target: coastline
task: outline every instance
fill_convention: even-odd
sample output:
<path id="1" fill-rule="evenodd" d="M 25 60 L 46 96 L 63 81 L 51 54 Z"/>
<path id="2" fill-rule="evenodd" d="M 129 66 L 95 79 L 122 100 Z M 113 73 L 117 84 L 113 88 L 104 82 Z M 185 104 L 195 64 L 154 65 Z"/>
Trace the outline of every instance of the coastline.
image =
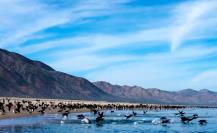
<path id="1" fill-rule="evenodd" d="M 19 118 L 26 117 L 30 117 L 40 115 L 42 114 L 38 112 L 33 112 L 32 114 L 26 113 L 15 114 L 13 113 L 8 113 L 4 115 L 0 115 L 0 120 L 11 119 Z M 69 112 L 72 113 L 78 113 L 87 112 L 91 110 L 86 110 L 82 109 L 80 110 L 76 110 Z M 47 111 L 49 112 L 45 112 L 45 114 L 62 114 L 56 111 Z"/>
<path id="2" fill-rule="evenodd" d="M 27 98 L 7 97 L 0 97 L 0 102 L 5 104 L 4 105 L 5 112 L 4 114 L 2 110 L 0 110 L 0 120 L 5 119 L 9 119 L 23 117 L 28 117 L 37 115 L 41 115 L 42 113 L 40 108 L 46 105 L 46 109 L 43 110 L 43 114 L 61 114 L 65 112 L 69 113 L 84 112 L 88 112 L 92 110 L 93 109 L 99 110 L 108 109 L 112 109 L 116 110 L 121 109 L 119 110 L 130 109 L 136 109 L 151 110 L 172 109 L 177 109 L 190 108 L 195 106 L 176 105 L 172 105 L 154 104 L 149 104 L 131 103 L 117 102 L 97 101 L 76 100 L 53 99 L 33 98 Z M 22 108 L 20 113 L 16 113 L 13 111 L 17 109 L 17 103 L 21 103 L 22 104 Z M 38 106 L 37 110 L 32 111 L 28 111 L 30 110 L 28 109 L 30 105 Z M 9 103 L 13 104 L 10 111 L 6 109 Z M 70 105 L 72 108 L 67 107 Z M 63 109 L 62 106 L 66 106 Z"/>

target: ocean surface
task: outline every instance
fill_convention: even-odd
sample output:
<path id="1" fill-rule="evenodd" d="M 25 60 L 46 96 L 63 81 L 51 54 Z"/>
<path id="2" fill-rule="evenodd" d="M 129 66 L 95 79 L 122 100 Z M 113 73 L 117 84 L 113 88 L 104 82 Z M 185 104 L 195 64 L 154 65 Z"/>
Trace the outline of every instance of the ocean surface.
<path id="1" fill-rule="evenodd" d="M 85 124 L 78 120 L 76 116 L 82 113 L 71 113 L 67 119 L 63 118 L 61 114 L 50 114 L 21 118 L 10 119 L 0 120 L 0 132 L 11 133 L 105 133 L 141 133 L 145 132 L 150 133 L 217 133 L 217 109 L 185 109 L 184 112 L 186 112 L 186 116 L 191 116 L 196 112 L 199 116 L 197 119 L 187 124 L 183 124 L 178 116 L 174 115 L 179 111 L 175 110 L 148 111 L 145 115 L 142 110 L 133 110 L 138 113 L 136 116 L 128 120 L 123 116 L 127 114 L 132 114 L 132 110 L 128 110 L 120 111 L 115 110 L 112 114 L 110 110 L 104 111 L 105 115 L 104 122 L 100 124 L 96 124 L 95 120 L 96 116 L 89 112 L 84 113 L 83 114 L 93 121 L 91 124 Z M 170 119 L 172 123 L 168 124 L 162 124 L 158 123 L 159 117 L 165 116 Z M 200 125 L 197 121 L 201 119 L 205 119 L 209 122 L 204 125 Z"/>

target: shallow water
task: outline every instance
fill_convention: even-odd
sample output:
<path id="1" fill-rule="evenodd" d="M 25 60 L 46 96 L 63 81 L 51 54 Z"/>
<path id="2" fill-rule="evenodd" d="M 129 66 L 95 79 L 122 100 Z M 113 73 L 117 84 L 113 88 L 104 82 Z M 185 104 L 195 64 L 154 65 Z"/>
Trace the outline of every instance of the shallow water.
<path id="1" fill-rule="evenodd" d="M 24 133 L 22 132 L 29 133 L 29 132 L 40 133 L 98 133 L 106 132 L 113 133 L 139 133 L 143 132 L 154 133 L 180 133 L 178 132 L 185 133 L 217 133 L 217 109 L 186 109 L 185 112 L 187 113 L 186 116 L 192 116 L 192 114 L 197 113 L 200 117 L 188 124 L 184 124 L 180 122 L 180 118 L 173 113 L 178 112 L 175 110 L 149 111 L 144 115 L 141 110 L 134 110 L 137 112 L 137 116 L 133 117 L 132 119 L 126 120 L 124 116 L 133 112 L 130 110 L 120 111 L 116 111 L 113 113 L 110 112 L 110 110 L 105 111 L 105 118 L 104 122 L 100 125 L 96 124 L 94 120 L 95 120 L 95 116 L 91 113 L 88 112 L 83 114 L 92 120 L 92 124 L 85 124 L 78 120 L 76 116 L 81 113 L 71 113 L 65 121 L 60 114 L 52 114 L 40 116 L 35 116 L 23 118 L 19 118 L 3 120 L 0 120 L 0 132 L 17 133 Z M 154 123 L 151 121 L 158 118 L 162 116 L 165 116 L 173 121 L 171 124 L 161 124 Z M 209 122 L 204 125 L 199 125 L 197 121 L 201 119 L 205 119 Z"/>

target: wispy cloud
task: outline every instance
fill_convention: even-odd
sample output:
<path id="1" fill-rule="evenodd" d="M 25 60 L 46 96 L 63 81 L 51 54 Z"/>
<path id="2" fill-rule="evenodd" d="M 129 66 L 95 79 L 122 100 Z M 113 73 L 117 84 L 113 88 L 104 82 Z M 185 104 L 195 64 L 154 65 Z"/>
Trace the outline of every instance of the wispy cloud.
<path id="1" fill-rule="evenodd" d="M 3 34 L 4 34 L 1 38 L 0 46 L 5 47 L 9 45 L 16 45 L 20 43 L 30 36 L 30 35 L 35 33 L 41 30 L 54 26 L 63 24 L 69 21 L 70 20 L 69 18 L 70 10 L 63 11 L 57 12 L 57 11 L 50 8 L 42 3 L 34 1 L 28 1 L 24 0 L 18 1 L 20 0 L 14 0 L 14 2 L 8 2 L 4 0 L 0 2 L 1 8 L 1 13 L 4 13 L 4 15 L 2 14 L 0 18 L 0 23 Z"/>
<path id="2" fill-rule="evenodd" d="M 206 19 L 209 19 L 206 17 L 211 15 L 209 14 L 212 14 L 217 11 L 217 2 L 213 0 L 209 1 L 195 1 L 187 2 L 183 4 L 178 5 L 175 9 L 174 14 L 175 12 L 175 25 L 173 35 L 171 41 L 171 50 L 174 51 L 188 38 L 189 34 L 190 33 L 196 29 L 200 29 L 202 25 L 203 26 L 207 24 L 202 20 Z M 203 23 L 201 26 L 201 20 Z"/>
<path id="3" fill-rule="evenodd" d="M 78 21 L 83 18 L 87 17 L 91 17 L 108 13 L 107 10 L 111 10 L 116 3 L 123 3 L 128 1 L 122 0 L 118 2 L 113 2 L 105 1 L 107 2 L 99 1 L 82 1 L 74 2 L 75 4 L 64 9 L 57 9 L 52 7 L 47 4 L 43 3 L 43 1 L 14 0 L 13 2 L 9 2 L 5 0 L 0 1 L 1 8 L 1 12 L 0 16 L 0 22 L 2 33 L 4 34 L 1 38 L 0 46 L 5 47 L 8 45 L 16 45 L 20 44 L 28 39 L 30 35 L 31 35 L 40 31 L 45 30 L 48 28 Z"/>
<path id="4" fill-rule="evenodd" d="M 50 41 L 46 42 L 38 43 L 35 45 L 29 45 L 17 48 L 16 51 L 20 51 L 21 53 L 26 54 L 37 52 L 39 52 L 43 50 L 55 48 L 60 47 L 65 47 L 75 45 L 73 46 L 79 45 L 81 49 L 69 49 L 70 52 L 77 53 L 82 53 L 93 52 L 99 50 L 115 47 L 117 47 L 123 45 L 135 43 L 144 43 L 153 41 L 156 42 L 162 41 L 166 42 L 169 38 L 170 34 L 169 33 L 170 29 L 166 28 L 158 29 L 151 29 L 133 32 L 128 33 L 111 35 L 103 34 L 96 34 L 84 36 L 71 37 L 60 39 Z M 67 49 L 66 51 L 62 51 L 63 53 L 67 53 Z M 149 45 L 151 44 L 146 44 Z M 160 44 L 155 44 L 158 45 Z"/>

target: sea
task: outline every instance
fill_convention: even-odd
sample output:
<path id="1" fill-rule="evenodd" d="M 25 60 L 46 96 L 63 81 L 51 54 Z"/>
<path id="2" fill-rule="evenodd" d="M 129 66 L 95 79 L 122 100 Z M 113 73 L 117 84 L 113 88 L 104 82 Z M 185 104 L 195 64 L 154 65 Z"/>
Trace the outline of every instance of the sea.
<path id="1" fill-rule="evenodd" d="M 198 118 L 188 123 L 182 123 L 179 116 L 175 115 L 179 110 L 149 110 L 144 115 L 143 110 L 116 110 L 112 113 L 111 110 L 103 110 L 105 116 L 104 121 L 99 124 L 95 122 L 96 117 L 93 113 L 89 112 L 81 113 L 70 113 L 67 119 L 60 114 L 51 114 L 39 115 L 28 117 L 17 118 L 0 120 L 0 133 L 62 133 L 217 133 L 217 109 L 203 108 L 192 108 L 188 109 L 184 109 L 185 115 L 190 117 L 194 114 L 198 114 Z M 77 114 L 82 114 L 91 120 L 91 124 L 87 124 L 82 122 L 81 120 L 77 119 Z M 170 123 L 166 124 L 159 123 L 159 118 L 163 116 L 170 119 Z M 132 114 L 132 111 L 136 112 L 138 114 L 129 119 L 125 119 L 125 115 L 129 115 Z M 202 125 L 197 122 L 202 119 L 207 120 L 207 124 Z"/>

